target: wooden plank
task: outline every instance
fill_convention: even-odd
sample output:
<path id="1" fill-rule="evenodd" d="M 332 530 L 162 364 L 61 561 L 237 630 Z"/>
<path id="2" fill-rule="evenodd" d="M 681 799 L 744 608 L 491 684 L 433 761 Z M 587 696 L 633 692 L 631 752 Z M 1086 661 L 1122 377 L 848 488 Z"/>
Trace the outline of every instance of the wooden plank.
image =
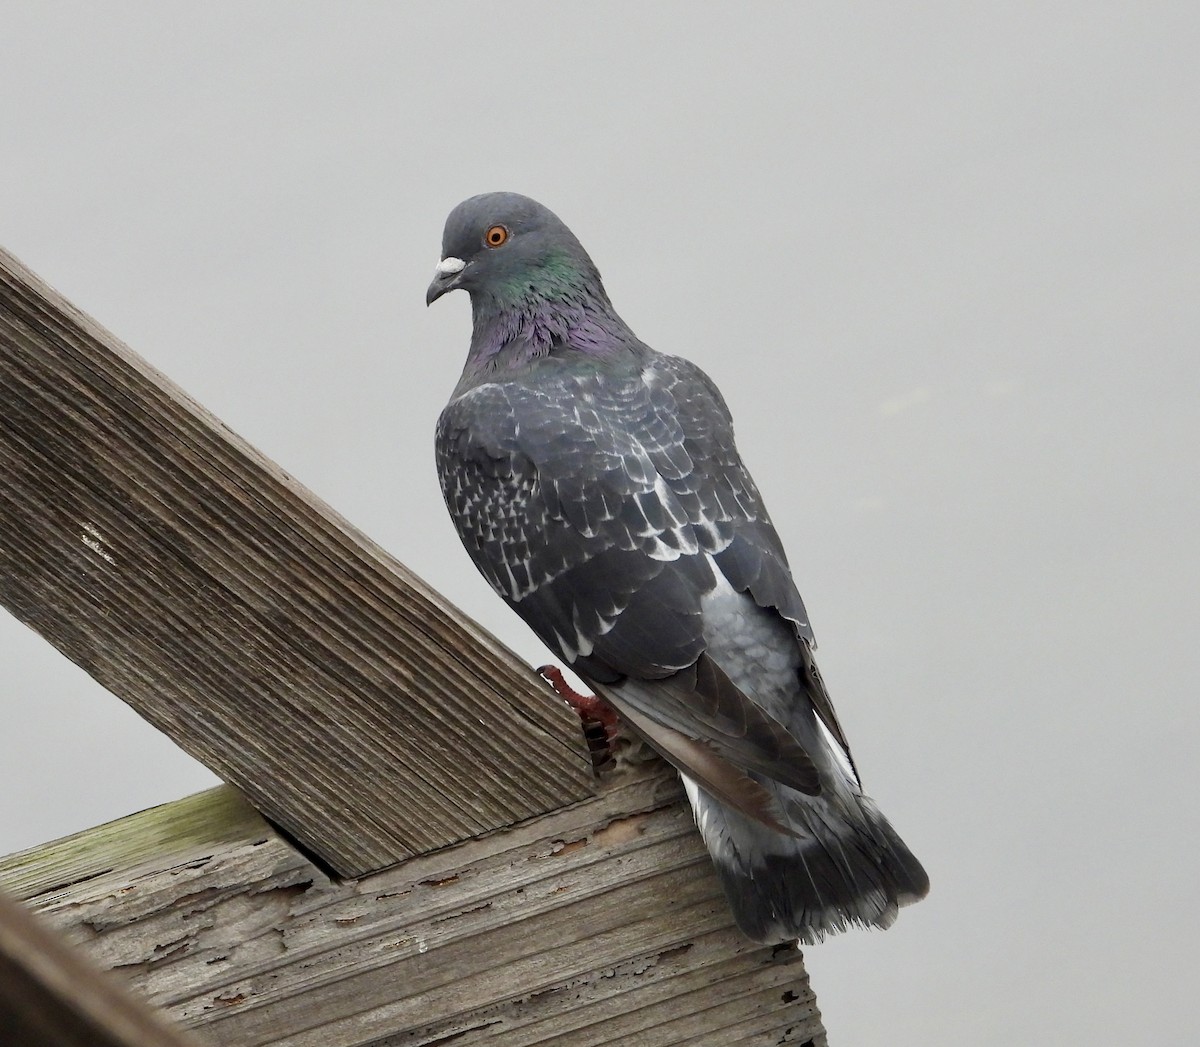
<path id="1" fill-rule="evenodd" d="M 49 895 L 117 869 L 136 869 L 144 862 L 165 863 L 175 854 L 183 864 L 198 853 L 208 852 L 249 837 L 265 839 L 270 827 L 237 789 L 223 785 L 0 859 L 0 884 L 15 897 L 25 901 Z"/>
<path id="2" fill-rule="evenodd" d="M 0 862 L 0 886 L 17 891 L 102 964 L 122 969 L 140 992 L 178 1019 L 230 1047 L 426 1047 L 453 1042 L 458 1047 L 510 1047 L 614 1044 L 825 1044 L 819 1017 L 798 950 L 755 946 L 738 934 L 673 772 L 657 763 L 610 777 L 596 797 L 493 835 L 409 859 L 394 868 L 354 881 L 332 881 L 269 827 L 219 789 L 189 802 L 187 831 L 150 845 L 146 835 L 171 822 L 174 804 Z M 104 856 L 96 868 L 84 865 L 77 856 L 90 851 Z"/>
<path id="3" fill-rule="evenodd" d="M 576 721 L 502 645 L 7 254 L 0 251 L 0 602 L 184 748 L 246 794 L 252 803 L 342 875 L 356 875 L 510 824 L 591 794 L 592 778 Z"/>
<path id="4" fill-rule="evenodd" d="M 183 1032 L 127 992 L 119 978 L 86 962 L 30 913 L 0 893 L 0 1043 L 20 1047 L 199 1047 L 201 1040 Z"/>

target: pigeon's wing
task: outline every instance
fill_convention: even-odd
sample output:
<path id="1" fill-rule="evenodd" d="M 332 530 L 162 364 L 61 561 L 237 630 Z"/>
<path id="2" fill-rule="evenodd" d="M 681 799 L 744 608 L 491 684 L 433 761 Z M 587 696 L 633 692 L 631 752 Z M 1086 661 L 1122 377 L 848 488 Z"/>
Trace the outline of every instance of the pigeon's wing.
<path id="1" fill-rule="evenodd" d="M 590 679 L 602 684 L 645 680 L 645 685 L 606 689 L 631 717 L 686 740 L 674 747 L 655 740 L 666 754 L 710 786 L 716 777 L 700 757 L 719 760 L 745 782 L 743 807 L 761 806 L 744 771 L 752 770 L 809 793 L 819 788 L 813 762 L 777 718 L 750 701 L 705 654 L 700 599 L 714 587 L 714 564 L 734 586 L 790 619 L 805 642 L 812 636 L 777 537 L 733 445 L 727 410 L 706 377 L 681 361 L 659 357 L 642 373 L 539 373 L 537 385 L 508 382 L 478 386 L 449 404 L 438 423 L 437 458 L 444 495 L 465 547 L 485 577 L 545 641 Z M 700 743 L 705 753 L 678 751 Z"/>
<path id="2" fill-rule="evenodd" d="M 713 558 L 734 589 L 748 593 L 760 607 L 773 609 L 792 624 L 802 650 L 804 688 L 815 711 L 844 752 L 857 778 L 857 772 L 848 742 L 812 655 L 816 642 L 803 602 L 793 579 L 783 545 L 767 513 L 760 494 L 736 448 L 730 414 L 719 389 L 702 369 L 686 359 L 662 356 L 659 371 L 678 408 L 681 426 L 699 452 L 695 456 L 714 481 L 713 497 L 731 519 L 732 533 L 729 543 Z M 733 496 L 738 512 L 729 511 L 729 495 Z"/>
<path id="3" fill-rule="evenodd" d="M 694 664 L 704 649 L 699 598 L 715 584 L 707 555 L 727 545 L 733 530 L 729 521 L 707 520 L 699 489 L 704 482 L 696 470 L 670 397 L 651 387 L 638 374 L 558 373 L 543 360 L 535 385 L 512 382 L 479 385 L 450 403 L 438 421 L 437 458 L 444 497 L 467 551 L 487 580 L 550 646 L 595 679 L 613 681 L 625 676 L 659 680 Z"/>

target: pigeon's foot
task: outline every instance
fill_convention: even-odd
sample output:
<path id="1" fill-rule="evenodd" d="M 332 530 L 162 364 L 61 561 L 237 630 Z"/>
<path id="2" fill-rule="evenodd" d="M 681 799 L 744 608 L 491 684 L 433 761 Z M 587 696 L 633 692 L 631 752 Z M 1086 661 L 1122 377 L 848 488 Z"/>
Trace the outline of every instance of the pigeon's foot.
<path id="1" fill-rule="evenodd" d="M 566 679 L 561 669 L 553 665 L 545 665 L 538 668 L 537 672 L 547 681 L 558 695 L 579 714 L 582 720 L 598 722 L 615 734 L 618 728 L 618 715 L 611 705 L 597 695 L 583 694 L 573 689 Z"/>
<path id="2" fill-rule="evenodd" d="M 611 705 L 597 695 L 583 694 L 572 688 L 565 678 L 561 669 L 551 664 L 538 667 L 537 672 L 548 682 L 558 696 L 564 700 L 579 715 L 594 768 L 597 772 L 613 761 L 613 744 L 620 733 L 620 726 L 617 714 Z"/>

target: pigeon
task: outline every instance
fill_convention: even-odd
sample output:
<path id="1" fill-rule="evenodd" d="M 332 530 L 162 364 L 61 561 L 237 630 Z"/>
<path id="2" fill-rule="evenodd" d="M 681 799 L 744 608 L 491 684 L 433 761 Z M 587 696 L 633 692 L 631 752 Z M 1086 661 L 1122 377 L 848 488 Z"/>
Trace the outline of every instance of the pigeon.
<path id="1" fill-rule="evenodd" d="M 626 725 L 676 767 L 738 927 L 754 941 L 813 943 L 853 925 L 884 928 L 929 889 L 925 871 L 862 788 L 854 759 L 814 658 L 815 638 L 781 542 L 735 444 L 731 415 L 715 383 L 696 365 L 643 344 L 615 311 L 592 260 L 570 229 L 546 207 L 523 195 L 503 192 L 473 196 L 450 212 L 427 304 L 458 288 L 470 294 L 473 329 L 464 370 L 436 426 L 436 464 L 444 499 L 462 543 L 483 577 L 553 651 L 617 710 Z"/>

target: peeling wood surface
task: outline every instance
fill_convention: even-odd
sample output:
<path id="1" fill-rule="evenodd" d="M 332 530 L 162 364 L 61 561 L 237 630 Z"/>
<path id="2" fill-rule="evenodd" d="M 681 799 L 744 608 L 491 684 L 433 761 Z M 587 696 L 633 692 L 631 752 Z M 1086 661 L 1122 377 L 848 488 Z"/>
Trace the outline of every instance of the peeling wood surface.
<path id="1" fill-rule="evenodd" d="M 342 875 L 357 875 L 543 813 L 591 794 L 592 778 L 576 720 L 514 655 L 11 257 L 0 250 L 0 602 L 223 779 L 241 788 L 257 807 Z"/>
<path id="2" fill-rule="evenodd" d="M 592 1047 L 636 1043 L 638 1047 L 825 1044 L 820 1019 L 798 951 L 755 946 L 738 935 L 673 773 L 657 764 L 615 775 L 594 798 L 499 833 L 410 859 L 397 867 L 354 881 L 331 881 L 225 788 L 188 800 L 188 830 L 149 846 L 146 837 L 170 822 L 173 804 L 0 862 L 0 884 L 18 892 L 103 965 L 120 968 L 149 999 L 215 1043 L 236 1047 L 283 1044 L 293 1047 L 426 1047 L 453 1042 L 458 1047 Z M 81 853 L 103 856 L 93 866 L 80 860 Z"/>
<path id="3" fill-rule="evenodd" d="M 200 1047 L 199 1041 L 174 1026 L 127 990 L 120 978 L 84 961 L 27 910 L 0 894 L 0 1042 L 8 1047 Z"/>

